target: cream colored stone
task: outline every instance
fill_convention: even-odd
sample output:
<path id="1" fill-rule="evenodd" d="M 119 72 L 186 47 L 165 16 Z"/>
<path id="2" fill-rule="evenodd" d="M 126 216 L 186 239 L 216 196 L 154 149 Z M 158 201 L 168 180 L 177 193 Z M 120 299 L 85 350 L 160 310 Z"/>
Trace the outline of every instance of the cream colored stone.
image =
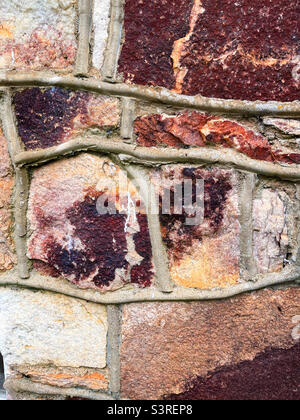
<path id="1" fill-rule="evenodd" d="M 48 292 L 35 292 L 27 290 L 7 288 L 0 288 L 0 350 L 8 366 L 24 364 L 33 365 L 46 365 L 78 367 L 104 368 L 106 364 L 106 345 L 107 325 L 106 310 L 103 306 Z"/>
<path id="2" fill-rule="evenodd" d="M 102 66 L 104 58 L 104 51 L 105 51 L 108 34 L 108 30 L 110 9 L 110 0 L 94 0 L 93 22 L 94 34 L 93 64 L 96 69 L 100 70 Z"/>
<path id="3" fill-rule="evenodd" d="M 264 189 L 261 194 L 261 197 L 254 200 L 253 207 L 254 251 L 254 255 L 259 273 L 265 273 L 275 271 L 281 271 L 288 252 L 289 238 L 287 219 L 287 207 L 286 202 L 288 199 L 287 194 L 269 189 Z"/>

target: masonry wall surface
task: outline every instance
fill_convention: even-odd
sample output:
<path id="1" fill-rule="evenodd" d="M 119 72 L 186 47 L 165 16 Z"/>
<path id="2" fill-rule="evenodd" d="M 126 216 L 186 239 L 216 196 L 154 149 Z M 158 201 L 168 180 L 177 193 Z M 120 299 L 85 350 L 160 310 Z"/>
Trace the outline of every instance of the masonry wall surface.
<path id="1" fill-rule="evenodd" d="M 300 400 L 300 217 L 300 67 L 299 48 L 300 12 L 298 2 L 274 1 L 150 0 L 31 0 L 24 5 L 14 0 L 0 1 L 0 353 L 4 358 L 7 398 L 14 400 L 118 400 L 122 399 L 179 400 Z M 198 180 L 203 183 L 203 219 L 192 226 L 186 220 L 196 215 L 185 209 L 179 214 L 173 197 L 188 180 L 191 186 L 189 200 L 196 201 Z M 165 189 L 171 192 L 169 214 L 164 213 Z M 110 208 L 110 212 L 99 213 L 99 203 Z"/>

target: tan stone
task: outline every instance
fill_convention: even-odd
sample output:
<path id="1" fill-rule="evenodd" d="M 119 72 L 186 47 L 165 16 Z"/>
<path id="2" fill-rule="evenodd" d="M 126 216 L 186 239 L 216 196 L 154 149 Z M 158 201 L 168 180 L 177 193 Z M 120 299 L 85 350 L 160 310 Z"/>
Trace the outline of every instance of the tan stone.
<path id="1" fill-rule="evenodd" d="M 124 306 L 123 316 L 121 357 L 122 397 L 133 399 L 158 399 L 170 394 L 179 394 L 185 390 L 187 385 L 197 377 L 205 377 L 218 369 L 238 365 L 242 362 L 251 361 L 268 349 L 290 349 L 295 343 L 295 317 L 300 315 L 300 296 L 299 287 L 277 291 L 266 290 L 245 295 L 222 301 L 185 303 L 153 303 L 133 304 Z"/>
<path id="2" fill-rule="evenodd" d="M 168 249 L 170 273 L 173 281 L 181 286 L 203 289 L 225 288 L 239 283 L 240 274 L 239 265 L 239 235 L 240 227 L 238 219 L 239 214 L 237 188 L 237 178 L 233 171 L 218 169 L 205 169 L 170 165 L 165 167 L 160 171 L 152 171 L 152 181 L 157 191 L 162 196 L 163 187 L 174 192 L 174 185 L 182 183 L 186 180 L 204 179 L 204 219 L 201 223 L 194 226 L 187 226 L 186 216 L 174 214 L 174 208 L 171 202 L 171 215 L 160 214 L 163 239 Z"/>
<path id="3" fill-rule="evenodd" d="M 81 367 L 101 369 L 106 367 L 107 314 L 104 306 L 95 304 L 53 293 L 21 289 L 3 288 L 2 286 L 0 296 L 0 351 L 7 367 L 22 365 L 32 366 L 32 371 L 36 365 L 46 366 L 69 367 L 76 368 Z"/>

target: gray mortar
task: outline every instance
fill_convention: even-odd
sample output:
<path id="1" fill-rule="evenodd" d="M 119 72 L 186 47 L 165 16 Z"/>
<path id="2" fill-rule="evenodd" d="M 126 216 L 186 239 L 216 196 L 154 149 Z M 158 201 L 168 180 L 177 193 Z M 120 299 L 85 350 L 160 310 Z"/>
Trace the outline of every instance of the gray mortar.
<path id="1" fill-rule="evenodd" d="M 92 13 L 92 0 L 79 0 L 79 34 L 76 60 L 74 72 L 74 76 L 87 76 L 89 71 L 90 44 L 91 33 Z"/>

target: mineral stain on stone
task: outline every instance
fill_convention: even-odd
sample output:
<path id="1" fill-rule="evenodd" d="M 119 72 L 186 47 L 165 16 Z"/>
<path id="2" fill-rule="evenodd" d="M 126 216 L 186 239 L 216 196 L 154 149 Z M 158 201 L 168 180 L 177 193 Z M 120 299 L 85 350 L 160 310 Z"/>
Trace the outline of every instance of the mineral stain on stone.
<path id="1" fill-rule="evenodd" d="M 116 209 L 116 214 L 99 214 L 96 207 L 96 200 L 102 193 L 89 191 L 84 200 L 76 202 L 73 206 L 66 211 L 66 218 L 73 227 L 72 242 L 79 241 L 83 250 L 73 249 L 72 243 L 68 250 L 60 244 L 53 238 L 48 239 L 43 247 L 47 257 L 47 265 L 34 264 L 36 268 L 40 268 L 46 273 L 68 277 L 72 277 L 74 282 L 79 284 L 87 278 L 93 276 L 93 282 L 98 288 L 109 287 L 116 277 L 116 270 L 121 269 L 130 271 L 130 267 L 127 258 L 128 250 L 125 230 L 126 220 L 126 215 L 119 213 Z M 148 230 L 147 217 L 143 215 L 137 215 L 142 230 L 134 235 L 134 242 L 136 246 L 136 252 L 144 258 L 140 265 L 136 265 L 131 268 L 131 282 L 143 287 L 150 287 L 153 274 L 151 242 Z"/>
<path id="2" fill-rule="evenodd" d="M 43 90 L 39 88 L 32 88 L 16 93 L 14 97 L 14 102 L 19 134 L 27 149 L 44 148 L 54 146 L 60 143 L 63 138 L 73 127 L 73 120 L 79 112 L 86 114 L 86 101 L 88 97 L 88 93 L 84 92 L 79 92 L 73 93 L 68 90 L 60 88 L 54 88 Z"/>
<path id="3" fill-rule="evenodd" d="M 239 277 L 239 237 L 238 206 L 236 186 L 236 178 L 232 171 L 223 170 L 215 168 L 207 169 L 181 166 L 177 165 L 171 165 L 152 172 L 152 181 L 160 196 L 160 217 L 162 237 L 168 251 L 170 275 L 173 281 L 180 286 L 202 289 L 224 288 L 238 283 Z M 204 219 L 199 221 L 194 219 L 195 223 L 191 225 L 186 220 L 196 217 L 196 212 L 192 213 L 185 205 L 185 196 L 184 183 L 190 180 L 192 188 L 190 199 L 194 206 L 198 203 L 199 209 L 202 213 L 202 199 L 204 207 Z M 170 195 L 170 211 L 163 208 L 164 196 L 166 192 Z M 178 211 L 178 199 L 177 192 L 182 189 L 182 211 Z M 203 182 L 204 188 L 204 197 L 202 197 L 202 191 L 196 186 Z M 177 197 L 175 206 L 175 189 Z"/>
<path id="4" fill-rule="evenodd" d="M 221 174 L 217 177 L 205 174 L 200 170 L 196 168 L 184 168 L 182 171 L 182 179 L 187 180 L 192 180 L 192 185 L 193 193 L 192 202 L 196 204 L 196 179 L 204 181 L 204 219 L 209 225 L 212 235 L 218 232 L 222 224 L 228 193 L 232 190 L 232 186 L 230 182 L 230 174 Z M 169 250 L 174 255 L 175 259 L 180 259 L 183 255 L 191 246 L 191 242 L 194 240 L 203 240 L 203 231 L 202 226 L 197 225 L 191 226 L 186 223 L 186 218 L 190 216 L 183 209 L 183 215 L 174 214 L 174 187 L 171 191 L 171 215 L 161 214 L 160 217 L 163 234 L 163 239 Z M 183 180 L 181 186 L 183 187 Z"/>
<path id="5" fill-rule="evenodd" d="M 300 154 L 292 152 L 288 153 L 281 150 L 274 150 L 266 137 L 262 136 L 234 121 L 227 120 L 217 116 L 195 112 L 190 112 L 186 111 L 175 116 L 170 116 L 155 114 L 139 117 L 135 122 L 135 133 L 137 137 L 137 144 L 148 147 L 163 145 L 174 147 L 207 147 L 211 146 L 235 149 L 253 159 L 271 162 L 282 162 L 290 164 L 300 164 Z"/>
<path id="6" fill-rule="evenodd" d="M 186 384 L 186 391 L 179 394 L 173 394 L 164 398 L 167 400 L 300 400 L 300 342 L 288 349 L 269 348 L 250 361 L 243 361 L 235 365 L 227 366 L 208 373 L 205 377 L 198 377 Z"/>

